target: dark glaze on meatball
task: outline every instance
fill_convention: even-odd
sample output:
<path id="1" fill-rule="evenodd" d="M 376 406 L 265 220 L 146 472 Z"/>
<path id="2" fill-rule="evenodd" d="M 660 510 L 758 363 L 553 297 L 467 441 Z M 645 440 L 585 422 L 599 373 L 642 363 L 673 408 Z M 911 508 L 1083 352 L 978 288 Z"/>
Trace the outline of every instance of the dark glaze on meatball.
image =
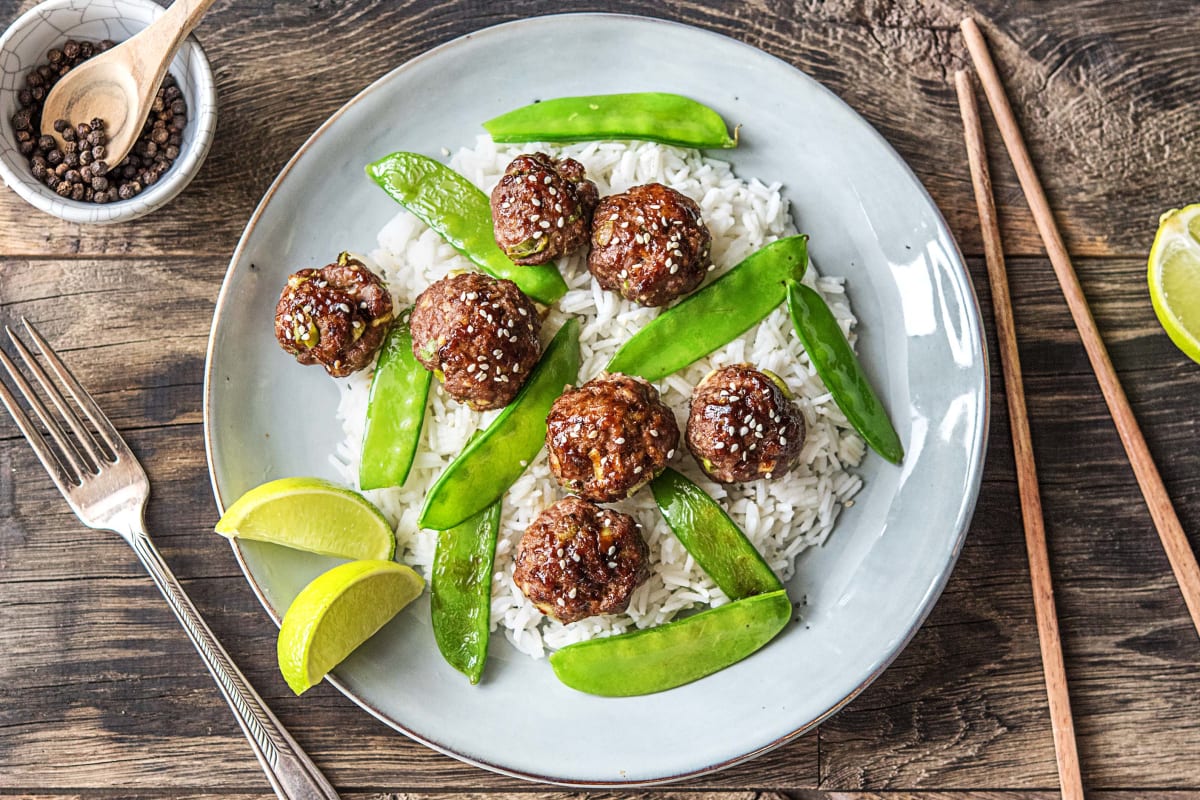
<path id="1" fill-rule="evenodd" d="M 689 198 L 661 184 L 654 183 L 633 187 L 624 193 L 603 198 L 595 212 L 592 228 L 592 247 L 588 261 L 589 270 L 604 289 L 617 291 L 627 299 L 646 306 L 663 306 L 699 287 L 710 265 L 711 234 L 702 220 L 699 206 Z"/>
<path id="2" fill-rule="evenodd" d="M 415 357 L 428 369 L 432 371 L 451 396 L 477 410 L 501 408 L 513 400 L 540 357 L 541 349 L 539 338 L 541 320 L 532 301 L 511 281 L 498 279 L 479 273 L 469 272 L 445 277 L 428 287 L 417 299 L 410 320 Z"/>
<path id="3" fill-rule="evenodd" d="M 569 389 L 555 401 L 547 418 L 546 440 L 551 471 L 561 486 L 594 502 L 611 502 L 627 498 L 656 476 L 673 456 L 679 440 L 678 426 L 672 413 L 660 400 L 657 390 L 644 380 L 619 374 L 599 376 L 577 388 Z"/>
<path id="4" fill-rule="evenodd" d="M 686 433 L 687 446 L 706 474 L 720 483 L 742 482 L 782 475 L 795 465 L 803 445 L 806 431 L 804 419 L 782 380 L 772 374 L 757 370 L 746 364 L 727 366 L 711 373 L 694 389 Z"/>
<path id="5" fill-rule="evenodd" d="M 647 546 L 632 517 L 573 496 L 565 498 L 539 514 L 522 537 L 515 560 L 514 581 L 524 594 L 544 613 L 565 624 L 594 615 L 620 613 L 626 610 L 633 592 L 649 575 Z"/>
<path id="6" fill-rule="evenodd" d="M 319 269 L 304 269 L 290 276 L 276 307 L 274 330 L 280 345 L 303 365 L 320 364 L 334 377 L 344 377 L 367 366 L 383 342 L 393 319 L 392 299 L 383 282 L 360 261 L 343 252 L 336 262 Z"/>
<path id="7" fill-rule="evenodd" d="M 586 243 L 594 210 L 598 201 L 598 191 L 594 183 L 586 179 L 584 166 L 569 157 L 558 161 L 541 152 L 519 156 L 510 163 L 490 196 L 495 239 L 499 247 L 515 263 L 521 265 L 539 265 L 575 251 Z"/>

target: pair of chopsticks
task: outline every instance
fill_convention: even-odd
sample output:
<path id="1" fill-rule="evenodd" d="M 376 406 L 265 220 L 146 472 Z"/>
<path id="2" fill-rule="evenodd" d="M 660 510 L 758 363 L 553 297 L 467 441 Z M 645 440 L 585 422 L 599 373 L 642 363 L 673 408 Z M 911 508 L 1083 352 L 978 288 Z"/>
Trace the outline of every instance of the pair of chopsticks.
<path id="1" fill-rule="evenodd" d="M 1039 494 L 1011 304 L 981 122 L 970 75 L 960 70 L 955 77 L 974 189 L 981 224 L 1010 417 L 1037 624 L 1063 798 L 1084 799 L 1054 600 L 1041 502 Z M 1200 570 L 1099 333 L 1039 179 L 1034 168 L 982 32 L 970 16 L 961 25 L 965 41 L 1071 313 L 1166 552 L 1195 628 L 1200 632 Z"/>

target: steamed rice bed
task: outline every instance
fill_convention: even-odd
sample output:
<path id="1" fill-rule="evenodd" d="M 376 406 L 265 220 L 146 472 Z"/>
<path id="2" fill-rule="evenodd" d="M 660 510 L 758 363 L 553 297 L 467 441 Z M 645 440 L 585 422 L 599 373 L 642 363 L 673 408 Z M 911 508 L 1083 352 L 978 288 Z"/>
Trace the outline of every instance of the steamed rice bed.
<path id="1" fill-rule="evenodd" d="M 794 335 L 784 306 L 761 323 L 710 356 L 655 384 L 684 432 L 692 388 L 712 369 L 744 361 L 779 374 L 794 393 L 807 425 L 807 438 L 798 465 L 786 475 L 747 484 L 720 485 L 705 477 L 681 440 L 671 464 L 715 497 L 784 581 L 791 577 L 797 555 L 827 538 L 841 509 L 861 487 L 861 479 L 847 470 L 863 457 L 864 444 L 848 425 Z M 639 521 L 651 555 L 651 577 L 635 591 L 626 614 L 594 617 L 565 625 L 543 616 L 513 583 L 513 558 L 522 534 L 539 512 L 566 495 L 552 477 L 544 449 L 504 497 L 494 571 L 491 620 L 518 650 L 536 658 L 575 641 L 665 624 L 682 611 L 729 602 L 677 540 L 661 516 L 648 488 L 613 506 Z M 778 185 L 738 179 L 727 164 L 694 151 L 650 143 L 605 142 L 563 146 L 499 145 L 482 135 L 473 149 L 463 148 L 449 164 L 488 194 L 514 156 L 536 150 L 579 160 L 604 197 L 642 183 L 661 182 L 696 200 L 712 235 L 713 278 L 766 244 L 796 232 Z M 427 491 L 476 430 L 487 425 L 499 412 L 478 413 L 456 402 L 435 386 L 431 392 L 421 443 L 405 487 L 364 492 L 387 515 L 397 530 L 397 557 L 428 575 L 437 543 L 437 532 L 418 529 L 416 520 Z M 557 262 L 570 290 L 551 310 L 541 333 L 545 345 L 569 315 L 581 322 L 581 383 L 601 373 L 618 348 L 659 313 L 600 289 L 587 271 L 585 251 Z M 414 216 L 402 210 L 378 235 L 378 245 L 366 262 L 388 283 L 399 309 L 412 304 L 423 289 L 452 271 L 475 267 Z M 333 460 L 349 484 L 356 485 L 371 374 L 365 370 L 338 382 L 341 392 L 338 414 L 345 436 Z M 853 318 L 839 277 L 821 277 L 811 265 L 803 281 L 821 293 L 852 340 Z"/>

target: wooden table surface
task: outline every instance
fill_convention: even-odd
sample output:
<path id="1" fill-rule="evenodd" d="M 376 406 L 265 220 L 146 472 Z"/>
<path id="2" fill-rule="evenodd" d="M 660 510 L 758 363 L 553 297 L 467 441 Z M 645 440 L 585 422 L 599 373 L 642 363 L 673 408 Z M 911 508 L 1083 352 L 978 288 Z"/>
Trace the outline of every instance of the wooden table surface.
<path id="1" fill-rule="evenodd" d="M 1200 368 L 1173 347 L 1153 317 L 1145 286 L 1145 257 L 1161 211 L 1200 199 L 1200 6 L 1193 0 L 1126 2 L 1091 0 L 761 0 L 713 5 L 682 1 L 437 3 L 427 0 L 220 0 L 197 31 L 216 69 L 221 118 L 215 145 L 197 180 L 169 207 L 143 220 L 112 227 L 78 227 L 34 212 L 9 191 L 0 191 L 0 320 L 34 319 L 125 434 L 151 476 L 150 530 L 202 613 L 283 722 L 347 797 L 545 791 L 438 755 L 381 725 L 325 684 L 295 699 L 275 669 L 273 626 L 242 579 L 229 548 L 210 532 L 216 517 L 203 450 L 200 388 L 213 303 L 239 233 L 270 181 L 305 138 L 335 109 L 380 75 L 432 46 L 494 23 L 562 10 L 607 10 L 669 17 L 743 40 L 785 59 L 825 83 L 877 127 L 911 165 L 945 214 L 967 257 L 990 331 L 987 284 L 952 79 L 964 53 L 956 22 L 971 7 L 983 23 L 1111 354 L 1193 544 L 1200 538 Z M 0 796 L 51 798 L 264 798 L 268 786 L 206 672 L 150 582 L 120 539 L 80 528 L 7 418 L 0 421 Z M 1200 638 L 1193 629 L 1008 162 L 994 134 L 990 143 L 1021 344 L 1084 777 L 1092 797 L 1200 799 Z M 1056 797 L 1056 771 L 1036 638 L 1002 383 L 993 362 L 992 427 L 978 509 L 961 560 L 928 622 L 891 668 L 845 710 L 806 737 L 755 761 L 675 788 L 688 795 L 954 799 Z M 33 3 L 0 0 L 0 23 Z"/>

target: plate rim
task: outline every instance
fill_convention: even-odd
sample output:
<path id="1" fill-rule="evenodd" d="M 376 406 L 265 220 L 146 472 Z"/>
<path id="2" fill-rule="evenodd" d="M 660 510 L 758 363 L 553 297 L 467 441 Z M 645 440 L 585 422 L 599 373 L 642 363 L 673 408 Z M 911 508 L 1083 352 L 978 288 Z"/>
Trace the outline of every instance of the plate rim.
<path id="1" fill-rule="evenodd" d="M 384 73 L 343 103 L 306 138 L 273 180 L 247 222 L 227 266 L 214 307 L 213 320 L 206 349 L 202 409 L 202 422 L 209 479 L 219 514 L 226 508 L 217 483 L 212 428 L 210 417 L 214 387 L 214 352 L 220 319 L 228 303 L 230 279 L 265 210 L 290 173 L 314 143 L 349 110 L 399 74 L 465 42 L 545 19 L 619 20 L 681 29 L 738 44 L 797 72 L 852 113 L 853 117 L 893 158 L 927 202 L 936 219 L 938 232 L 952 248 L 974 316 L 970 323 L 973 341 L 979 346 L 982 383 L 978 388 L 984 401 L 972 431 L 978 444 L 972 456 L 968 478 L 969 489 L 955 516 L 956 531 L 950 556 L 936 580 L 930 584 L 921 608 L 897 645 L 843 698 L 815 718 L 792 731 L 743 754 L 691 770 L 651 779 L 623 780 L 576 780 L 553 777 L 507 767 L 462 753 L 402 725 L 350 690 L 331 672 L 325 679 L 348 699 L 388 727 L 440 753 L 494 773 L 542 784 L 582 789 L 636 788 L 669 784 L 718 772 L 751 760 L 807 734 L 851 703 L 887 669 L 912 641 L 938 602 L 961 554 L 980 493 L 982 475 L 987 456 L 991 416 L 991 379 L 988 343 L 977 293 L 963 254 L 938 205 L 908 163 L 872 123 L 819 80 L 789 62 L 739 38 L 680 21 L 628 13 L 584 11 L 533 15 L 492 25 L 462 34 L 417 54 Z M 247 564 L 238 540 L 230 539 L 230 545 L 244 578 L 276 627 L 282 623 Z"/>

